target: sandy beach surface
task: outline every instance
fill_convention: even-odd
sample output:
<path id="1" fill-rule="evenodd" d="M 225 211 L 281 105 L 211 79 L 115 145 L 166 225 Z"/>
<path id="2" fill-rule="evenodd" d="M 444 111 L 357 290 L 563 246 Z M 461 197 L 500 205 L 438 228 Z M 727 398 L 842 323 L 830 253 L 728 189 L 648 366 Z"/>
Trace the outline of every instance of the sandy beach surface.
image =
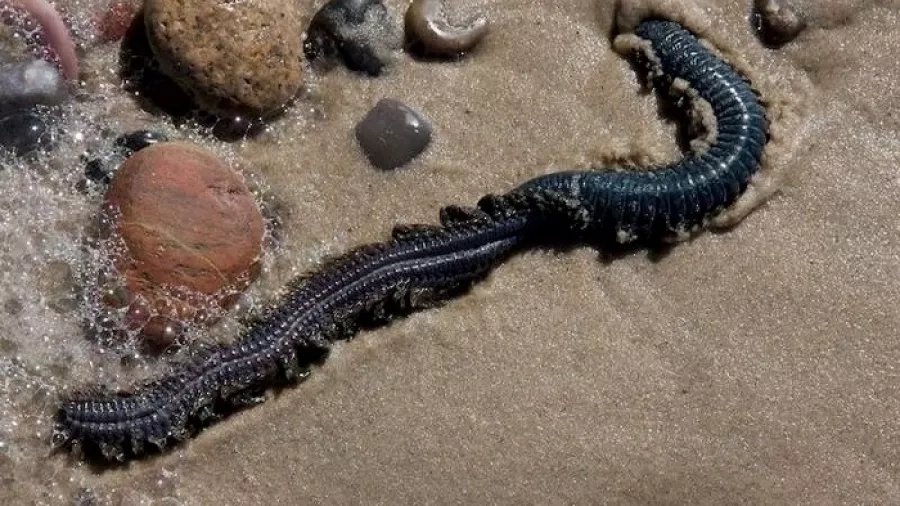
<path id="1" fill-rule="evenodd" d="M 528 251 L 503 264 L 469 294 L 336 346 L 329 360 L 304 383 L 277 393 L 263 404 L 230 417 L 163 456 L 104 472 L 49 452 L 50 421 L 58 394 L 75 385 L 99 381 L 119 386 L 164 369 L 166 358 L 128 368 L 84 341 L 79 307 L 59 303 L 61 286 L 52 274 L 79 258 L 79 236 L 101 199 L 73 189 L 81 170 L 76 154 L 94 140 L 89 125 L 103 124 L 117 132 L 148 126 L 209 146 L 260 188 L 284 222 L 280 242 L 251 293 L 263 301 L 292 276 L 315 268 L 324 256 L 385 238 L 397 222 L 435 222 L 443 204 L 473 204 L 484 193 L 507 191 L 526 178 L 564 168 L 582 168 L 617 159 L 660 163 L 680 157 L 675 124 L 661 115 L 656 95 L 642 92 L 633 68 L 612 48 L 617 2 L 590 0 L 458 0 L 452 12 L 484 9 L 493 30 L 474 53 L 458 63 L 419 62 L 403 54 L 383 78 L 365 79 L 340 69 L 307 76 L 307 90 L 290 112 L 258 139 L 226 144 L 143 110 L 120 88 L 114 72 L 117 44 L 94 44 L 82 51 L 88 85 L 73 106 L 72 128 L 86 131 L 41 166 L 6 161 L 0 173 L 0 273 L 5 293 L 0 316 L 0 504 L 250 505 L 339 504 L 616 504 L 775 505 L 900 504 L 900 154 L 900 2 L 888 0 L 795 0 L 810 25 L 796 40 L 777 50 L 764 47 L 750 29 L 747 0 L 674 0 L 647 3 L 682 20 L 750 75 L 773 114 L 773 138 L 759 191 L 779 190 L 732 229 L 703 234 L 658 257 L 641 250 L 609 259 L 586 247 L 564 252 Z M 390 174 L 371 168 L 354 141 L 352 127 L 379 99 L 398 98 L 422 112 L 434 124 L 434 140 L 424 156 Z M 59 4 L 90 11 L 108 3 L 97 0 Z M 385 2 L 399 23 L 407 2 Z M 307 19 L 324 2 L 298 2 Z"/>

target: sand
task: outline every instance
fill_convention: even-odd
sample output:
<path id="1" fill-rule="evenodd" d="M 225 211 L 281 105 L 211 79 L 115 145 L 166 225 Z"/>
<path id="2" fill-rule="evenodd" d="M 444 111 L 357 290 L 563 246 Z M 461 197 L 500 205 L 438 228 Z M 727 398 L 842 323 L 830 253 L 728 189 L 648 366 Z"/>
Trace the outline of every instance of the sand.
<path id="1" fill-rule="evenodd" d="M 46 193 L 68 180 L 4 172 L 4 285 L 22 296 L 18 313 L 0 312 L 6 390 L 2 414 L 17 423 L 0 432 L 0 500 L 5 504 L 69 504 L 77 494 L 101 504 L 791 504 L 900 504 L 900 308 L 900 124 L 899 5 L 897 1 L 795 0 L 808 15 L 809 27 L 797 40 L 776 51 L 761 46 L 747 23 L 748 1 L 685 0 L 649 3 L 679 14 L 751 75 L 775 113 L 774 138 L 760 188 L 780 190 L 731 229 L 702 235 L 658 258 L 641 251 L 609 259 L 586 247 L 567 252 L 529 251 L 505 263 L 468 295 L 341 344 L 308 381 L 214 426 L 168 454 L 104 473 L 46 452 L 54 396 L 70 385 L 97 379 L 124 385 L 137 376 L 82 342 L 77 310 L 55 311 L 47 296 L 30 296 L 43 263 L 66 257 L 75 248 L 61 239 L 54 254 L 41 254 L 29 239 L 37 226 L 56 226 L 62 238 L 74 238 L 96 202 L 67 189 Z M 370 81 L 339 70 L 309 78 L 309 91 L 290 114 L 259 140 L 227 145 L 189 133 L 262 185 L 284 221 L 282 241 L 253 292 L 264 299 L 293 274 L 314 268 L 324 255 L 385 238 L 394 222 L 434 222 L 440 205 L 473 203 L 484 193 L 505 191 L 532 175 L 616 159 L 658 162 L 679 157 L 675 124 L 660 116 L 655 96 L 642 93 L 633 70 L 613 49 L 614 1 L 583 0 L 459 0 L 455 13 L 484 6 L 493 31 L 473 55 L 457 64 L 425 63 L 402 57 L 388 76 Z M 423 157 L 399 171 L 384 174 L 371 168 L 353 142 L 352 127 L 378 99 L 395 97 L 422 111 L 435 125 L 435 141 Z M 113 60 L 115 49 L 100 45 L 84 58 L 97 75 L 93 88 L 108 97 L 82 106 L 119 128 L 150 124 L 176 132 L 167 119 L 142 112 L 100 69 Z M 24 191 L 40 192 L 26 209 L 45 209 L 38 224 L 10 210 Z M 388 1 L 398 20 L 405 2 Z M 149 360 L 145 373 L 165 367 Z M 62 163 L 63 174 L 79 171 Z"/>

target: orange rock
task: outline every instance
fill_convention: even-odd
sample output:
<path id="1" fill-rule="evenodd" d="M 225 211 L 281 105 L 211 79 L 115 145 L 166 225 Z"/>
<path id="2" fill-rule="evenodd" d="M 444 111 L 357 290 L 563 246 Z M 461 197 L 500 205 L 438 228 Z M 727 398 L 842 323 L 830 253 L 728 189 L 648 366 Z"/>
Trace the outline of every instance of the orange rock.
<path id="1" fill-rule="evenodd" d="M 113 226 L 122 238 L 126 251 L 115 259 L 117 270 L 123 275 L 126 286 L 138 305 L 134 310 L 149 312 L 142 320 L 143 333 L 158 347 L 171 344 L 179 321 L 201 320 L 211 305 L 227 305 L 227 294 L 245 289 L 258 274 L 264 228 L 262 214 L 242 178 L 205 149 L 184 142 L 167 142 L 144 148 L 130 157 L 116 173 L 106 196 L 107 204 L 118 213 L 113 218 Z"/>

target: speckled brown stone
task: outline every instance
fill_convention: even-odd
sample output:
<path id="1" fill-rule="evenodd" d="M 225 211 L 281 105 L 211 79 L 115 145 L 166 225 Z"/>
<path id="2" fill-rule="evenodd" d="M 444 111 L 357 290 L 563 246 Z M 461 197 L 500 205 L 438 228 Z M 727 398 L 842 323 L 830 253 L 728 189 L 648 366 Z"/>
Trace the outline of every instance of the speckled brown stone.
<path id="1" fill-rule="evenodd" d="M 227 305 L 225 289 L 242 291 L 258 273 L 264 227 L 261 212 L 241 177 L 206 150 L 188 143 L 169 142 L 154 145 L 141 150 L 128 159 L 116 173 L 106 196 L 107 204 L 118 211 L 113 220 L 127 250 L 116 258 L 116 264 L 134 301 L 132 310 L 147 314 L 147 321 L 142 321 L 143 332 L 157 347 L 168 345 L 177 334 L 166 328 L 168 323 L 202 318 L 205 303 Z"/>
<path id="2" fill-rule="evenodd" d="M 199 105 L 211 112 L 232 116 L 266 117 L 277 113 L 281 107 L 293 98 L 301 83 L 301 36 L 303 29 L 294 3 L 289 0 L 247 0 L 242 2 L 217 0 L 145 0 L 144 7 L 147 36 L 164 72 L 192 94 Z"/>

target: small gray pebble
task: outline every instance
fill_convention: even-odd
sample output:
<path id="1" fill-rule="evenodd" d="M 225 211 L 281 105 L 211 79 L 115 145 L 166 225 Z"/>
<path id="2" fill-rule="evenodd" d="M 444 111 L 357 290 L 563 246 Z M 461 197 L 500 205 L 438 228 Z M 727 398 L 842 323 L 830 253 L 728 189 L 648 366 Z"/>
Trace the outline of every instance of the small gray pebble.
<path id="1" fill-rule="evenodd" d="M 13 111 L 39 105 L 52 106 L 62 104 L 68 97 L 68 92 L 65 81 L 55 65 L 43 60 L 35 60 L 26 62 L 9 64 L 0 66 L 0 116 L 4 116 Z"/>
<path id="2" fill-rule="evenodd" d="M 373 77 L 381 75 L 392 59 L 392 52 L 401 49 L 403 42 L 403 36 L 384 4 L 379 0 L 330 0 L 313 17 L 308 28 L 303 52 L 310 61 L 322 60 L 330 62 L 339 58 L 347 68 L 353 71 L 363 72 Z"/>
<path id="3" fill-rule="evenodd" d="M 429 122 L 417 112 L 398 100 L 386 98 L 379 101 L 355 128 L 356 137 L 364 153 L 374 166 L 383 170 L 390 170 L 404 165 L 424 151 L 431 141 L 432 128 Z"/>

